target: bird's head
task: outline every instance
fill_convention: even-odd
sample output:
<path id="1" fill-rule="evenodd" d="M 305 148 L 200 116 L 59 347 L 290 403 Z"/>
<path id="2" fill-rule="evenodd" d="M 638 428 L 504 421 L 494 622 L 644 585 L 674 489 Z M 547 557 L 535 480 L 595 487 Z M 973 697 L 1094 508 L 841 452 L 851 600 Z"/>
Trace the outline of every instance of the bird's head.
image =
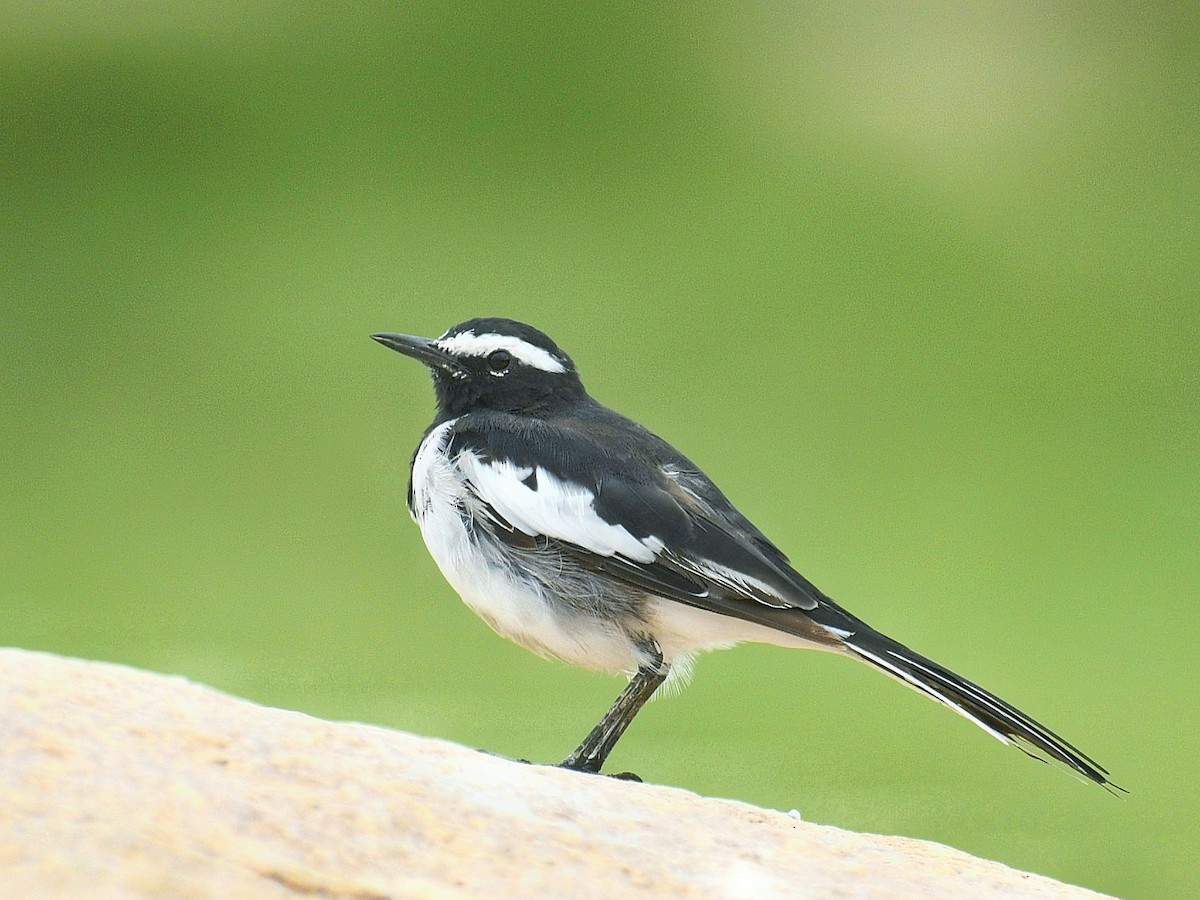
<path id="1" fill-rule="evenodd" d="M 420 361 L 428 367 L 432 375 L 439 411 L 443 415 L 459 415 L 477 408 L 519 413 L 547 411 L 559 405 L 573 402 L 587 397 L 573 362 L 548 336 L 533 327 L 505 318 L 476 318 L 452 327 L 438 338 L 430 339 L 396 333 L 378 333 L 371 336 L 381 344 Z"/>

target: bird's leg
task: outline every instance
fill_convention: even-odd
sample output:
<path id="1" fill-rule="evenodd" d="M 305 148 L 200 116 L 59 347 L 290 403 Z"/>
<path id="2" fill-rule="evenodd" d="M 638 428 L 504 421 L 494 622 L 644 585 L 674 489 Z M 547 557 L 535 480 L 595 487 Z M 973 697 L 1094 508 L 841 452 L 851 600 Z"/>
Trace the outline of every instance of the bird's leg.
<path id="1" fill-rule="evenodd" d="M 593 773 L 598 773 L 610 752 L 638 712 L 665 680 L 669 671 L 669 666 L 663 662 L 662 653 L 656 642 L 650 641 L 639 646 L 651 654 L 650 660 L 642 663 L 637 671 L 596 726 L 587 735 L 576 750 L 559 765 L 564 768 Z M 641 780 L 630 773 L 625 774 L 632 780 Z"/>

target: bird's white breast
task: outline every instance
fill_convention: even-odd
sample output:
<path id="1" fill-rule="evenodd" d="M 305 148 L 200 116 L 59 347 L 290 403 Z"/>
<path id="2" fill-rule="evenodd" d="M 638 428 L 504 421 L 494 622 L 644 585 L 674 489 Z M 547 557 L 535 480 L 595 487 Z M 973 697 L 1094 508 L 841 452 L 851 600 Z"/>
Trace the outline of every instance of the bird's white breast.
<path id="1" fill-rule="evenodd" d="M 626 635 L 607 623 L 567 616 L 534 578 L 522 575 L 511 551 L 485 535 L 484 510 L 468 471 L 478 468 L 478 459 L 466 451 L 459 459 L 446 451 L 454 419 L 431 430 L 418 449 L 412 469 L 413 513 L 429 551 L 444 576 L 471 609 L 501 635 L 539 654 L 552 656 L 581 667 L 615 671 L 633 671 L 638 665 L 637 653 Z M 480 521 L 478 528 L 469 528 L 463 517 Z"/>

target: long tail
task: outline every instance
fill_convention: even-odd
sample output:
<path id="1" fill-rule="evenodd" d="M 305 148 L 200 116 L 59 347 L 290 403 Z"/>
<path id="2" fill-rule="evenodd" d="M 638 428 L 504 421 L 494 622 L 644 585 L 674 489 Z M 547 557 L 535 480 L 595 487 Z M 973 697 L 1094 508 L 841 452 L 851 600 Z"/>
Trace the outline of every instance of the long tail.
<path id="1" fill-rule="evenodd" d="M 845 646 L 862 659 L 918 691 L 947 706 L 971 721 L 1002 742 L 1015 746 L 1031 757 L 1043 762 L 1057 762 L 1114 793 L 1125 791 L 1111 782 L 1105 769 L 1071 744 L 1012 705 L 981 687 L 880 633 L 868 628 L 859 628 L 844 638 Z"/>

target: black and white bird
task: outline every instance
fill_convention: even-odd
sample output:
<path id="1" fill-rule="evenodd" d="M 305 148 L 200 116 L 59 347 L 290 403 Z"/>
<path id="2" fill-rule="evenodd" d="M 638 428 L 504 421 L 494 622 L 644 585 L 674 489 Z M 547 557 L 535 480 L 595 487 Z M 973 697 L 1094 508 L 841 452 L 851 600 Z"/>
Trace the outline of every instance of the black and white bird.
<path id="1" fill-rule="evenodd" d="M 1002 699 L 866 625 L 829 598 L 791 566 L 787 557 L 739 511 L 694 463 L 647 429 L 590 398 L 571 359 L 547 335 L 527 325 L 503 318 L 478 318 L 456 325 L 436 340 L 386 332 L 371 336 L 380 343 L 425 364 L 432 374 L 438 410 L 412 458 L 407 504 L 439 569 L 464 601 L 498 633 L 539 654 L 590 669 L 627 673 L 631 680 L 602 719 L 561 766 L 596 773 L 635 715 L 672 672 L 687 671 L 694 653 L 749 641 L 838 652 L 869 664 L 959 713 L 1004 743 L 1015 745 L 1034 758 L 1057 762 L 1085 778 L 1113 789 L 1105 769 L 1060 737 Z"/>

